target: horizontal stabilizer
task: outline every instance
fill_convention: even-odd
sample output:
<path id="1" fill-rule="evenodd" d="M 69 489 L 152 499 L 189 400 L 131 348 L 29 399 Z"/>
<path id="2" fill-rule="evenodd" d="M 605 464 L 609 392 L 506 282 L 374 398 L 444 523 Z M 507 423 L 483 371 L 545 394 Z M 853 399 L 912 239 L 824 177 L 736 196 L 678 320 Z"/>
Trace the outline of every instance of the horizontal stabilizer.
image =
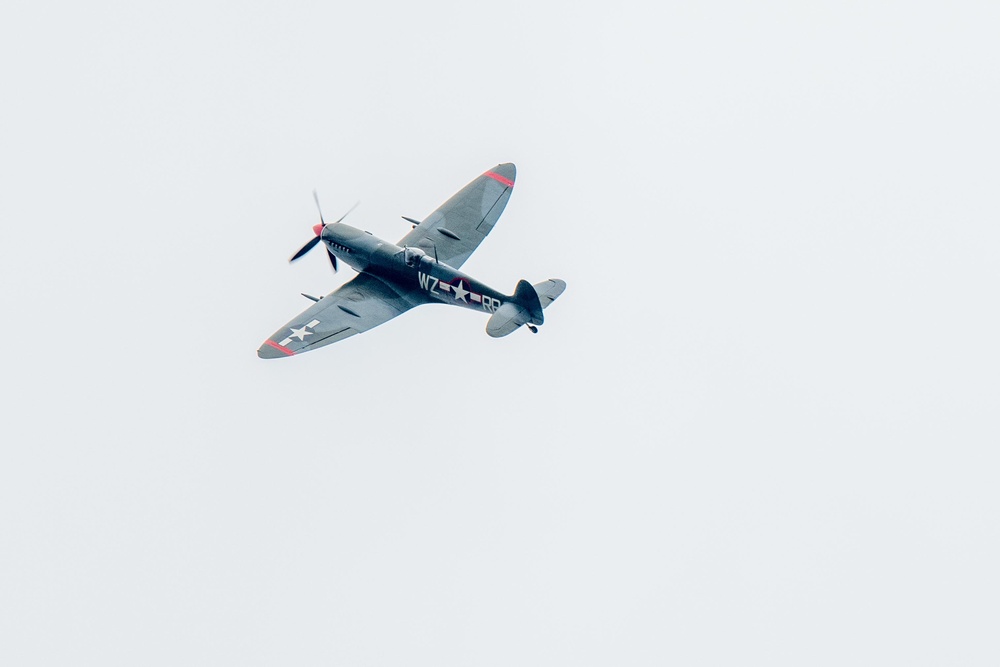
<path id="1" fill-rule="evenodd" d="M 502 337 L 508 335 L 526 323 L 533 332 L 538 332 L 534 325 L 541 325 L 544 321 L 543 309 L 553 302 L 566 289 L 566 283 L 559 279 L 552 279 L 533 285 L 522 280 L 516 285 L 515 293 L 496 310 L 487 323 L 486 332 L 492 337 Z"/>
<path id="2" fill-rule="evenodd" d="M 539 298 L 542 308 L 546 308 L 566 290 L 566 282 L 560 279 L 549 279 L 549 280 L 536 284 L 533 286 Z"/>
<path id="3" fill-rule="evenodd" d="M 488 321 L 486 329 L 489 336 L 496 338 L 502 337 L 508 335 L 523 325 L 529 322 L 531 317 L 529 312 L 524 308 L 512 301 L 508 301 L 499 307 Z"/>

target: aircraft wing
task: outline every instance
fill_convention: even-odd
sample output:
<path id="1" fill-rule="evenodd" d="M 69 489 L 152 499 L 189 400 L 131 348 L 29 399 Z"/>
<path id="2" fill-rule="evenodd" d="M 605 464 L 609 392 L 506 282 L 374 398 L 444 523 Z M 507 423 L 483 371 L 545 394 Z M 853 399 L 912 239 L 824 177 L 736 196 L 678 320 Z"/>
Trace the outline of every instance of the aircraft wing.
<path id="1" fill-rule="evenodd" d="M 510 197 L 516 176 L 516 168 L 512 163 L 498 165 L 472 181 L 431 214 L 399 241 L 397 245 L 419 247 L 432 257 L 436 255 L 438 260 L 455 268 L 460 268 L 492 229 L 503 211 Z"/>
<path id="2" fill-rule="evenodd" d="M 411 308 L 414 304 L 410 303 L 379 279 L 368 274 L 362 273 L 311 306 L 272 335 L 257 351 L 260 358 L 278 358 L 303 353 L 336 342 L 378 326 Z"/>

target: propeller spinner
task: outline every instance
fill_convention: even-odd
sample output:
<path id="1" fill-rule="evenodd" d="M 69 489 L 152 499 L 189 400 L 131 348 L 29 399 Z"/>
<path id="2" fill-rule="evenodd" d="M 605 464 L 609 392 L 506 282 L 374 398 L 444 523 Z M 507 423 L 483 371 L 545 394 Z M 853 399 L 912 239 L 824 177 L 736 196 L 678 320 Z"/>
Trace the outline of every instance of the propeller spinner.
<path id="1" fill-rule="evenodd" d="M 289 262 L 294 262 L 303 256 L 315 247 L 320 241 L 322 237 L 322 233 L 326 225 L 322 212 L 317 193 L 314 189 L 313 195 L 320 217 L 321 222 L 313 226 L 315 236 L 311 239 L 290 258 Z M 327 254 L 334 272 L 338 271 L 338 264 L 336 256 L 327 248 Z M 339 223 L 361 203 L 359 201 L 353 206 L 333 224 Z"/>

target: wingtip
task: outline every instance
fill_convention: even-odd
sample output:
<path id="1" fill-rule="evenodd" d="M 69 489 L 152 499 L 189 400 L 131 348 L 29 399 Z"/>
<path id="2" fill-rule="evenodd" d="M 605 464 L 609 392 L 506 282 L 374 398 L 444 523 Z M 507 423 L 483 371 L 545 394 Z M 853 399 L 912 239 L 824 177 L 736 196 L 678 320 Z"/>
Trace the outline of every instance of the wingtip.
<path id="1" fill-rule="evenodd" d="M 491 169 L 484 172 L 483 176 L 491 178 L 496 181 L 507 187 L 513 187 L 516 177 L 516 169 L 512 163 L 507 163 L 498 165 Z"/>
<path id="2" fill-rule="evenodd" d="M 493 168 L 491 171 L 512 181 L 516 180 L 516 166 L 512 163 L 502 163 Z"/>
<path id="3" fill-rule="evenodd" d="M 267 359 L 282 358 L 294 355 L 294 352 L 271 340 L 267 340 L 258 348 L 257 353 L 258 357 L 262 359 Z"/>

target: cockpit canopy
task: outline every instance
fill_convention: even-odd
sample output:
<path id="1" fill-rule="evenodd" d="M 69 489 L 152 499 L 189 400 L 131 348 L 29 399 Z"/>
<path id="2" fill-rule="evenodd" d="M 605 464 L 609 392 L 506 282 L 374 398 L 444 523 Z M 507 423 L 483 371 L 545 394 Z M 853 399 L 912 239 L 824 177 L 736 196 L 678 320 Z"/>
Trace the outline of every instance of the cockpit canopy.
<path id="1" fill-rule="evenodd" d="M 413 267 L 418 266 L 422 258 L 426 256 L 425 252 L 418 248 L 409 247 L 405 247 L 403 251 L 403 257 L 407 266 Z"/>

